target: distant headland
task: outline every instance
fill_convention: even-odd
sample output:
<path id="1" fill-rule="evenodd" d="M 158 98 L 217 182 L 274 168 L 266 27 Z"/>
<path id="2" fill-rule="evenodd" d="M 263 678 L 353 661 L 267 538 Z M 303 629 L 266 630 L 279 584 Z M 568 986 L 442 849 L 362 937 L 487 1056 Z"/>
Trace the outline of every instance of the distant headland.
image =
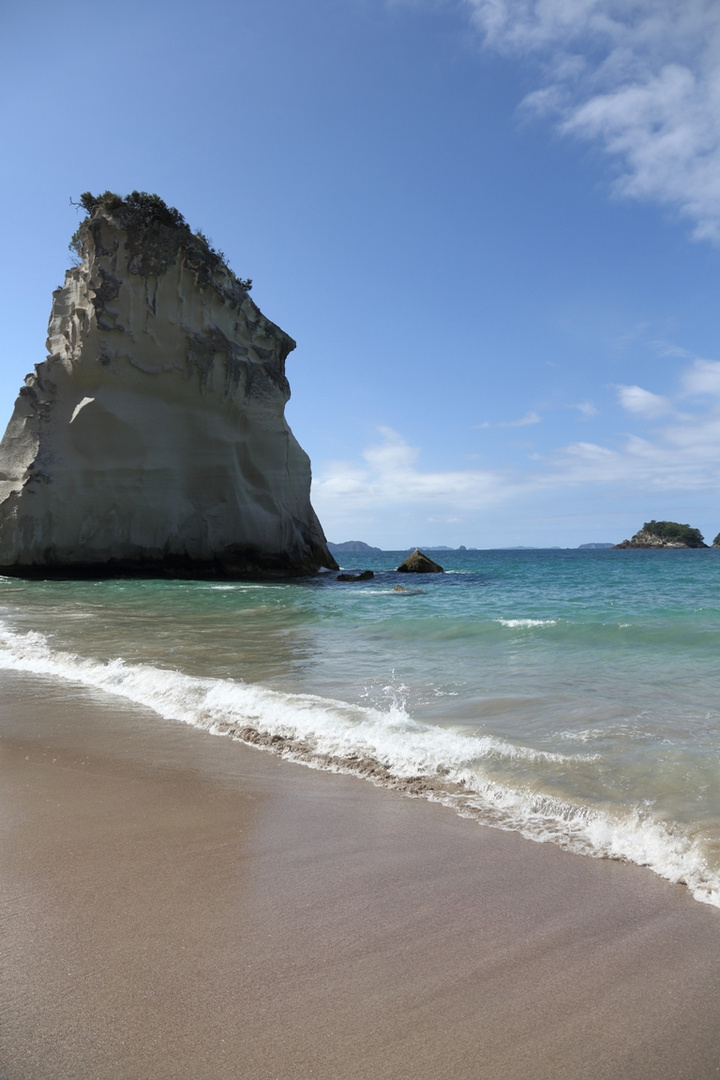
<path id="1" fill-rule="evenodd" d="M 362 541 L 354 540 L 341 543 L 334 543 L 328 541 L 327 546 L 331 553 L 336 554 L 379 553 L 383 549 L 369 545 Z"/>

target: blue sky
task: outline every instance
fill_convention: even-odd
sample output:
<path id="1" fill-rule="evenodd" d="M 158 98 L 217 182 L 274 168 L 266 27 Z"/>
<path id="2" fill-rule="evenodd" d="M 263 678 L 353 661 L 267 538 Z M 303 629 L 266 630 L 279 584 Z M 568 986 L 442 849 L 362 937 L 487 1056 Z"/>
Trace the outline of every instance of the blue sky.
<path id="1" fill-rule="evenodd" d="M 720 325 L 720 5 L 693 0 L 215 0 L 90 6 L 76 1 L 9 0 L 0 9 L 1 160 L 4 254 L 0 268 L 0 403 L 7 419 L 24 375 L 42 360 L 52 290 L 61 284 L 78 215 L 69 202 L 85 190 L 154 190 L 212 238 L 239 275 L 253 277 L 255 302 L 299 343 L 287 362 L 293 396 L 286 415 L 313 462 L 313 502 L 331 540 L 360 539 L 387 548 L 437 544 L 477 546 L 562 545 L 622 540 L 649 518 L 689 521 L 711 540 L 720 530 Z"/>

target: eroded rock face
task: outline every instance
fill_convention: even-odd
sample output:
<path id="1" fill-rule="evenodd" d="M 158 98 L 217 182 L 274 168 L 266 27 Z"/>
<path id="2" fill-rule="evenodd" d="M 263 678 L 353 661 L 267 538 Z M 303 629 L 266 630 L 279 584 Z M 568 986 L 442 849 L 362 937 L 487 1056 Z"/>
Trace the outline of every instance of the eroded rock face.
<path id="1" fill-rule="evenodd" d="M 259 311 L 245 288 L 207 244 L 186 228 L 144 218 L 125 202 L 111 208 L 100 203 L 80 229 L 83 263 L 66 274 L 65 285 L 54 293 L 46 359 L 26 379 L 0 447 L 0 571 L 7 573 L 141 573 L 195 576 L 297 575 L 337 567 L 310 502 L 310 462 L 285 422 L 284 407 L 290 395 L 284 361 L 296 343 Z"/>

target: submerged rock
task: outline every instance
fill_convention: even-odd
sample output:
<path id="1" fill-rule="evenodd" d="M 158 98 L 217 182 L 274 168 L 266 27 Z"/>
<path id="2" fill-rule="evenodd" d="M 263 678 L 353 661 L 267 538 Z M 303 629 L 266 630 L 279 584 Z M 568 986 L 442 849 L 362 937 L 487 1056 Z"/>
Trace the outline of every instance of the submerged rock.
<path id="1" fill-rule="evenodd" d="M 442 567 L 416 548 L 414 552 L 397 568 L 397 572 L 428 573 L 443 573 L 444 571 Z"/>
<path id="2" fill-rule="evenodd" d="M 64 286 L 53 294 L 46 359 L 26 379 L 0 447 L 0 571 L 19 574 L 143 574 L 197 577 L 306 574 L 324 567 L 338 569 L 310 503 L 310 462 L 286 423 L 283 409 L 290 395 L 284 361 L 296 342 L 263 315 L 248 295 L 251 282 L 239 280 L 201 234 L 193 234 L 180 215 L 156 197 L 135 192 L 127 198 L 82 196 L 88 215 L 75 237 L 82 264 L 67 272 Z"/>
<path id="3" fill-rule="evenodd" d="M 366 570 L 358 574 L 341 573 L 337 576 L 336 580 L 340 582 L 354 582 L 370 580 L 374 578 L 374 572 L 370 570 Z"/>

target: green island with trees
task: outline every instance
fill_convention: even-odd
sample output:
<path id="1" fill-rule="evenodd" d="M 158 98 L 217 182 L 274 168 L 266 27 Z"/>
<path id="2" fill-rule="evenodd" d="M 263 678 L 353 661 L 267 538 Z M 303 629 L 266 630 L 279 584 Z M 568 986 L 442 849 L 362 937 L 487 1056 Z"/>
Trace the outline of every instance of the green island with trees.
<path id="1" fill-rule="evenodd" d="M 654 520 L 645 523 L 642 527 L 630 540 L 626 540 L 615 546 L 619 549 L 668 548 L 708 548 L 701 531 L 686 524 L 668 521 L 658 521 Z M 713 546 L 720 546 L 720 534 L 714 541 Z"/>

